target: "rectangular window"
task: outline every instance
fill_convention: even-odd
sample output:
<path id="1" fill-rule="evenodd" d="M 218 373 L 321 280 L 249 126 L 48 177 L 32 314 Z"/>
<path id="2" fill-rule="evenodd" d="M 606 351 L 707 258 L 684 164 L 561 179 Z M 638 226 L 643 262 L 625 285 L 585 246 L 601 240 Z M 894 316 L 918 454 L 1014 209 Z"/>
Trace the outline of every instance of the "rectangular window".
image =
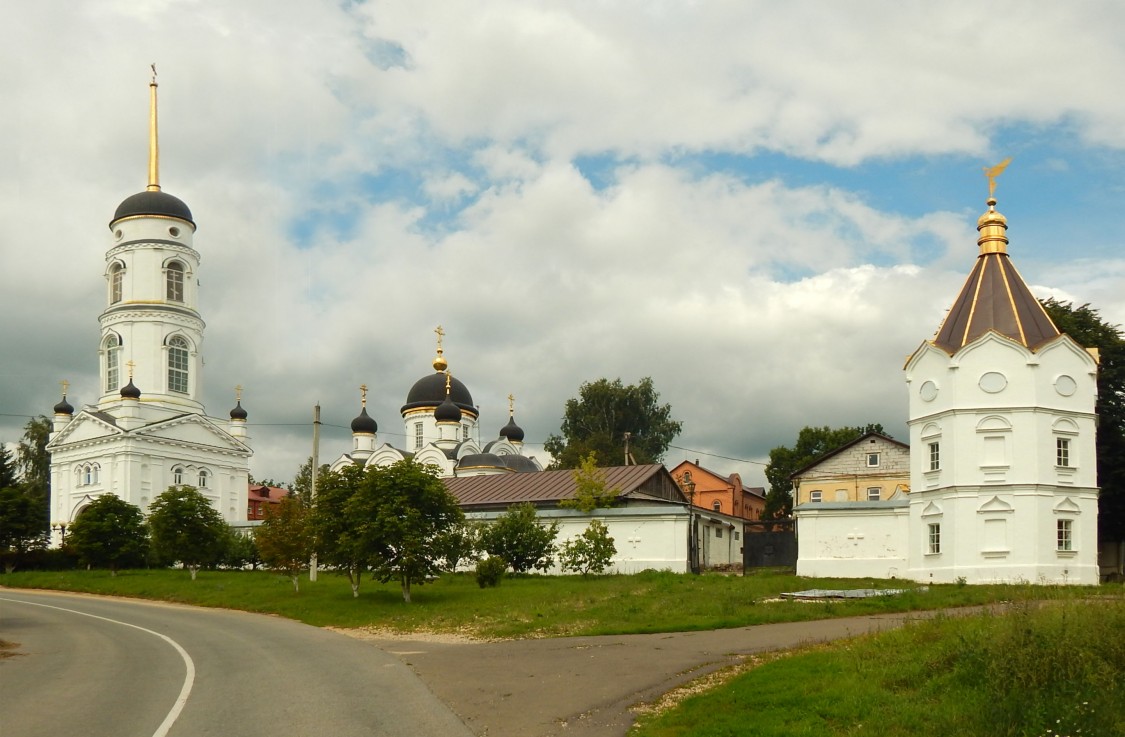
<path id="1" fill-rule="evenodd" d="M 184 271 L 182 266 L 173 262 L 167 267 L 166 274 L 166 298 L 171 301 L 183 302 L 184 297 Z"/>
<path id="2" fill-rule="evenodd" d="M 880 500 L 881 496 L 881 487 L 869 487 L 867 490 L 867 501 L 876 501 Z"/>
<path id="3" fill-rule="evenodd" d="M 469 426 L 467 423 L 462 425 L 462 440 L 469 440 Z"/>
<path id="4" fill-rule="evenodd" d="M 869 452 L 866 456 L 866 463 L 867 467 L 878 467 L 880 464 L 880 453 L 876 452 Z"/>
<path id="5" fill-rule="evenodd" d="M 715 531 L 716 531 L 716 538 L 720 538 L 723 536 L 723 532 L 721 527 L 717 527 Z"/>
<path id="6" fill-rule="evenodd" d="M 1069 519 L 1061 519 L 1057 521 L 1057 550 L 1063 552 L 1074 551 L 1073 540 L 1073 530 L 1072 525 L 1073 521 Z"/>
<path id="7" fill-rule="evenodd" d="M 1056 465 L 1060 467 L 1070 467 L 1070 440 L 1065 438 L 1056 438 Z"/>
<path id="8" fill-rule="evenodd" d="M 810 492 L 809 501 L 818 503 L 822 501 L 822 490 L 815 490 Z"/>
<path id="9" fill-rule="evenodd" d="M 423 444 L 423 426 L 421 422 L 416 422 L 414 425 L 414 446 L 415 450 L 421 449 Z"/>
<path id="10" fill-rule="evenodd" d="M 928 554 L 935 555 L 941 553 L 941 527 L 940 523 L 932 523 L 928 525 Z"/>
<path id="11" fill-rule="evenodd" d="M 936 442 L 932 442 L 928 444 L 929 462 L 929 471 L 936 471 L 940 469 L 940 443 Z"/>

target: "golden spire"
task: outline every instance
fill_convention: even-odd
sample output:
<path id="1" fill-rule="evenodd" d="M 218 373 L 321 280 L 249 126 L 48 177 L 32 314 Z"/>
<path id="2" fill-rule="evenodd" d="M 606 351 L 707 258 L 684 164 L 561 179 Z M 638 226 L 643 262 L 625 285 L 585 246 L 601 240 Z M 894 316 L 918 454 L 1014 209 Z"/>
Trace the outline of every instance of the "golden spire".
<path id="1" fill-rule="evenodd" d="M 447 370 L 445 373 L 446 377 L 446 381 L 445 385 L 447 398 L 451 394 L 451 380 L 452 378 L 450 373 Z"/>
<path id="2" fill-rule="evenodd" d="M 67 380 L 63 380 L 59 382 L 62 388 L 62 396 L 64 400 L 67 395 L 69 386 L 69 382 Z"/>
<path id="3" fill-rule="evenodd" d="M 130 382 L 132 381 L 134 372 L 135 363 L 130 359 L 126 364 L 128 371 L 128 377 Z"/>
<path id="4" fill-rule="evenodd" d="M 445 371 L 449 365 L 443 355 L 442 340 L 445 333 L 440 323 L 434 331 L 437 335 L 437 354 L 433 361 L 433 366 L 436 372 L 440 372 Z"/>
<path id="5" fill-rule="evenodd" d="M 152 72 L 152 79 L 150 83 L 149 157 L 149 170 L 148 175 L 149 181 L 147 191 L 160 191 L 159 176 L 159 161 L 157 115 L 157 87 L 155 62 L 151 66 Z"/>
<path id="6" fill-rule="evenodd" d="M 509 412 L 510 418 L 514 418 L 514 397 L 513 393 L 508 395 L 509 407 Z"/>
<path id="7" fill-rule="evenodd" d="M 368 388 L 366 384 L 361 384 L 359 388 L 360 388 L 361 392 L 361 408 L 366 408 L 367 394 Z"/>
<path id="8" fill-rule="evenodd" d="M 243 389 L 242 385 L 235 385 L 236 397 L 236 404 L 240 403 Z"/>

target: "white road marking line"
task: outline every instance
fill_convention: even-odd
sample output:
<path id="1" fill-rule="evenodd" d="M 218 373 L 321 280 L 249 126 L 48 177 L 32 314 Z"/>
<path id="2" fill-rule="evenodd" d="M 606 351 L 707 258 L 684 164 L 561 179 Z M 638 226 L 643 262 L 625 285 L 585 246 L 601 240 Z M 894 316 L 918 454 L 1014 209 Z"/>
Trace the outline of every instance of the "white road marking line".
<path id="1" fill-rule="evenodd" d="M 161 633 L 133 624 L 76 610 L 40 603 L 0 597 L 0 601 L 6 601 L 47 608 L 77 614 L 136 629 L 158 637 L 172 646 L 180 655 L 184 662 L 186 670 L 185 679 L 175 703 L 153 735 L 153 737 L 165 737 L 185 706 L 193 687 L 195 675 L 195 667 L 193 661 L 185 649 L 173 639 Z"/>

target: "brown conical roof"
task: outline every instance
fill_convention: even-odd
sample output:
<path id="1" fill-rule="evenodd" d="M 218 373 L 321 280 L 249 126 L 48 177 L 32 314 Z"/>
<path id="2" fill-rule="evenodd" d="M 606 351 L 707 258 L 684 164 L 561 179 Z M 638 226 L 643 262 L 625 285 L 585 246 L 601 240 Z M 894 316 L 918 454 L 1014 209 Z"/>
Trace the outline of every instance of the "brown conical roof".
<path id="1" fill-rule="evenodd" d="M 989 210 L 978 220 L 980 254 L 974 268 L 935 336 L 933 343 L 951 354 L 991 330 L 1014 340 L 1032 350 L 1060 333 L 1012 264 L 1007 253 L 1006 218 L 995 210 L 996 200 L 991 197 L 988 201 Z"/>

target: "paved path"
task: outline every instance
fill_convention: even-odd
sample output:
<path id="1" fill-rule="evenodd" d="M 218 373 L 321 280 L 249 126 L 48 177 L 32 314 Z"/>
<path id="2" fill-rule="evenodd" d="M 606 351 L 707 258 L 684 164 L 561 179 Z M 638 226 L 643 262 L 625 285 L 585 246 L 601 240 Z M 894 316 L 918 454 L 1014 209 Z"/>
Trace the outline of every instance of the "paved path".
<path id="1" fill-rule="evenodd" d="M 85 737 L 201 737 L 323 737 L 418 736 L 472 737 L 467 727 L 400 662 L 371 644 L 278 617 L 140 601 L 0 588 L 0 638 L 20 643 L 17 656 L 0 659 L 0 736 L 11 737 L 78 735 Z M 167 718 L 179 699 L 184 702 L 177 719 L 169 725 Z"/>
<path id="2" fill-rule="evenodd" d="M 933 613 L 910 613 L 767 625 L 705 632 L 568 638 L 461 644 L 415 640 L 373 640 L 381 648 L 399 657 L 480 737 L 542 737 L 577 734 L 587 737 L 618 737 L 625 734 L 633 722 L 632 706 L 651 701 L 691 680 L 741 660 L 743 656 L 888 629 Z"/>
<path id="3" fill-rule="evenodd" d="M 633 722 L 632 708 L 750 655 L 888 629 L 934 613 L 891 614 L 701 632 L 466 643 L 403 639 L 356 640 L 275 617 L 129 600 L 0 589 L 0 636 L 22 643 L 21 656 L 0 660 L 0 735 L 151 735 L 181 688 L 185 665 L 172 647 L 152 635 L 89 618 L 2 599 L 35 602 L 121 620 L 175 638 L 196 661 L 197 683 L 170 737 L 202 735 L 315 735 L 319 737 L 355 735 L 538 737 L 577 734 L 587 737 L 621 737 Z"/>

